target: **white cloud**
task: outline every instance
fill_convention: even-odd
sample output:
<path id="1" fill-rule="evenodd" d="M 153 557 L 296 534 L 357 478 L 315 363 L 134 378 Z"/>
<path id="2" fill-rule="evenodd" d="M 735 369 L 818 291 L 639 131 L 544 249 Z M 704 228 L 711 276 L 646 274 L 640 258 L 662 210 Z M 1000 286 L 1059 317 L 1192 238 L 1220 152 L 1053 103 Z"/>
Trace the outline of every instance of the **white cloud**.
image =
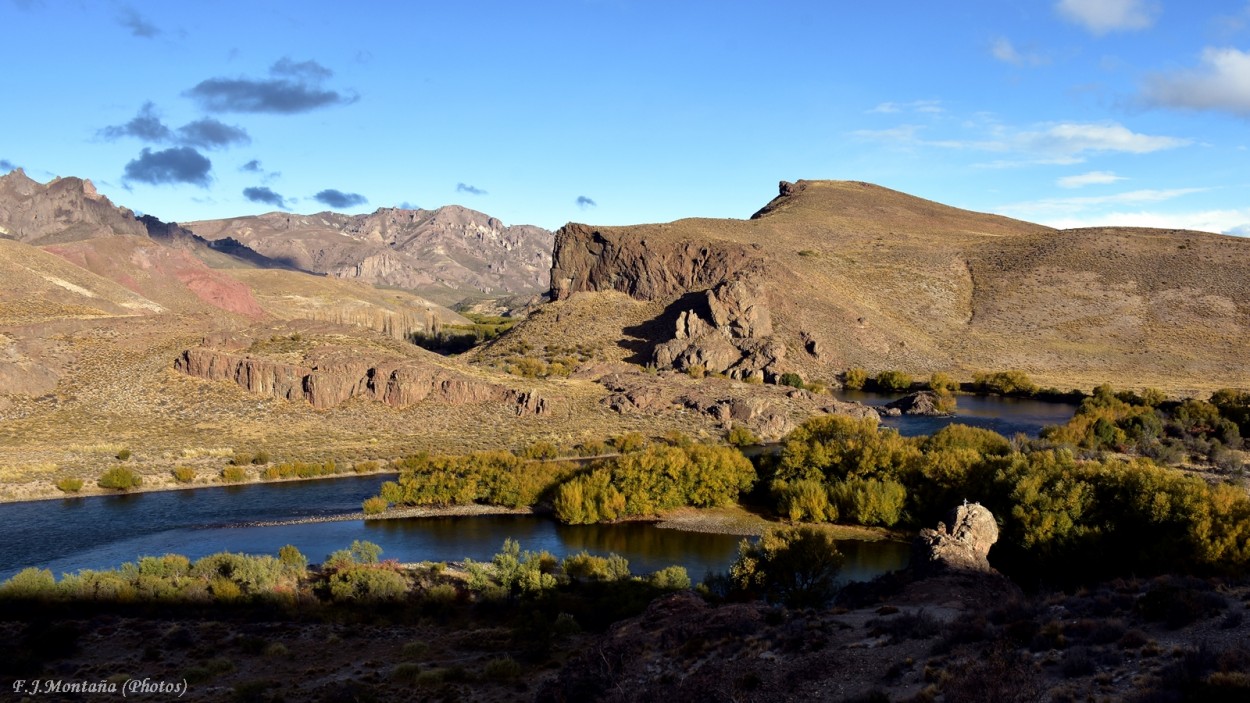
<path id="1" fill-rule="evenodd" d="M 1250 52 L 1243 52 L 1233 48 L 1206 48 L 1202 56 L 1203 68 L 1167 74 L 1157 74 L 1148 78 L 1143 93 L 1148 102 L 1158 105 L 1188 109 L 1225 111 L 1245 117 L 1250 117 Z"/>
<path id="2" fill-rule="evenodd" d="M 1085 216 L 1058 216 L 1040 219 L 1039 223 L 1059 229 L 1105 226 L 1146 227 L 1165 229 L 1180 229 L 1219 233 L 1240 236 L 1250 236 L 1250 209 L 1231 209 L 1190 212 L 1153 212 L 1148 210 L 1132 211 L 1117 211 Z"/>
<path id="3" fill-rule="evenodd" d="M 1126 179 L 1126 178 L 1107 171 L 1092 171 L 1082 174 L 1062 177 L 1057 179 L 1056 183 L 1059 187 L 1068 189 L 1085 187 L 1091 185 L 1098 185 L 1109 184 Z"/>
<path id="4" fill-rule="evenodd" d="M 1021 216 L 1041 217 L 1049 214 L 1056 216 L 1070 215 L 1102 206 L 1131 205 L 1162 202 L 1206 190 L 1202 188 L 1179 188 L 1177 189 L 1144 189 L 1099 196 L 1089 196 L 1058 198 L 1049 198 L 1000 206 L 1000 210 L 1011 212 Z"/>
<path id="5" fill-rule="evenodd" d="M 1002 62 L 1018 66 L 1039 66 L 1049 62 L 1046 57 L 1038 53 L 1030 51 L 1022 52 L 1016 48 L 1010 40 L 1004 37 L 999 37 L 991 45 L 990 50 L 993 57 Z"/>
<path id="6" fill-rule="evenodd" d="M 1077 155 L 1086 152 L 1117 152 L 1141 154 L 1169 149 L 1190 144 L 1193 140 L 1164 136 L 1149 135 L 1133 132 L 1119 123 L 1110 122 L 1106 123 L 1061 123 L 1052 125 L 1040 132 L 1022 133 L 1021 137 L 1026 144 L 1039 151 L 1071 155 Z"/>
<path id="7" fill-rule="evenodd" d="M 887 142 L 895 146 L 920 146 L 949 149 L 1014 154 L 1019 158 L 1003 159 L 982 166 L 998 168 L 1038 164 L 1056 164 L 1067 165 L 1080 163 L 1091 153 L 1125 153 L 1142 154 L 1185 146 L 1192 143 L 1191 139 L 1136 133 L 1118 123 L 1065 123 L 1037 125 L 1023 129 L 994 124 L 981 125 L 976 128 L 978 139 L 944 138 L 924 138 L 925 126 L 910 124 L 879 130 L 859 130 L 852 133 L 856 137 Z"/>
<path id="8" fill-rule="evenodd" d="M 945 111 L 939 100 L 917 100 L 903 103 L 893 102 L 883 102 L 866 112 L 873 114 L 893 114 L 903 112 L 913 112 L 931 114 L 938 114 Z"/>
<path id="9" fill-rule="evenodd" d="M 1152 26 L 1159 13 L 1160 8 L 1158 3 L 1150 0 L 1059 0 L 1056 5 L 1056 10 L 1060 16 L 1084 27 L 1093 34 L 1100 35 L 1115 31 L 1128 31 L 1145 29 Z"/>

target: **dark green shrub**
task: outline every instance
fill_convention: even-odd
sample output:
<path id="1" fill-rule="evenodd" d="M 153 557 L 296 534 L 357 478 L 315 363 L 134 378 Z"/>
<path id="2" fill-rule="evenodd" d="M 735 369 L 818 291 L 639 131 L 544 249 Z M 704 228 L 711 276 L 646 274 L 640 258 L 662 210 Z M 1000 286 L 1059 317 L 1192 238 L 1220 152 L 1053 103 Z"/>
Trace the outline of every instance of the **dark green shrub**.
<path id="1" fill-rule="evenodd" d="M 791 607 L 821 607 L 830 601 L 836 592 L 836 579 L 844 561 L 832 537 L 826 532 L 810 527 L 793 527 L 775 530 L 764 534 L 754 544 L 744 539 L 740 545 L 738 558 L 730 568 L 730 578 L 738 590 L 763 596 L 773 602 L 779 602 Z"/>
<path id="2" fill-rule="evenodd" d="M 782 385 L 798 388 L 802 388 L 804 386 L 802 377 L 798 374 L 793 372 L 782 373 L 779 379 L 779 384 Z"/>
<path id="3" fill-rule="evenodd" d="M 114 467 L 105 472 L 97 481 L 98 486 L 105 489 L 125 491 L 138 487 L 142 484 L 142 478 L 129 469 L 124 467 Z"/>

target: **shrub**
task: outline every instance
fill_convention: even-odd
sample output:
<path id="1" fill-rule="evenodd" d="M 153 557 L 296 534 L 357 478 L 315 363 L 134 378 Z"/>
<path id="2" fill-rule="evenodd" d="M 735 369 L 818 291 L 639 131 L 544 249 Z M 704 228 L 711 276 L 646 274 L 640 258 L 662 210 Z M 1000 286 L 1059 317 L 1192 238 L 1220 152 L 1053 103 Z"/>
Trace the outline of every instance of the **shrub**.
<path id="1" fill-rule="evenodd" d="M 126 461 L 130 459 L 132 455 L 131 449 L 126 448 L 121 450 L 116 454 L 116 458 L 121 461 Z"/>
<path id="2" fill-rule="evenodd" d="M 254 465 L 264 465 L 270 463 L 270 454 L 265 450 L 258 450 L 252 457 L 250 463 Z"/>
<path id="3" fill-rule="evenodd" d="M 878 373 L 875 379 L 876 386 L 881 390 L 889 392 L 898 392 L 910 389 L 912 385 L 912 380 L 911 376 L 901 371 L 895 370 L 887 370 Z"/>
<path id="4" fill-rule="evenodd" d="M 747 427 L 743 425 L 734 425 L 727 434 L 726 441 L 732 446 L 741 448 L 760 444 L 760 439 Z"/>
<path id="5" fill-rule="evenodd" d="M 618 436 L 612 439 L 611 443 L 618 452 L 624 453 L 628 453 L 640 451 L 647 445 L 647 440 L 645 436 L 638 432 L 630 432 Z"/>
<path id="6" fill-rule="evenodd" d="M 951 376 L 942 372 L 933 372 L 928 383 L 928 388 L 933 391 L 940 394 L 944 391 L 951 392 L 959 390 L 959 383 Z"/>
<path id="7" fill-rule="evenodd" d="M 794 527 L 771 531 L 762 535 L 754 544 L 744 539 L 740 545 L 738 558 L 730 568 L 730 577 L 735 587 L 742 591 L 761 595 L 773 602 L 779 602 L 791 607 L 821 607 L 831 600 L 836 591 L 836 578 L 844 561 L 829 533 L 810 527 Z"/>
<path id="8" fill-rule="evenodd" d="M 829 494 L 823 482 L 811 479 L 805 479 L 791 482 L 775 481 L 770 489 L 776 501 L 779 513 L 793 521 L 832 522 L 838 519 L 838 509 L 829 501 Z"/>
<path id="9" fill-rule="evenodd" d="M 239 483 L 244 482 L 247 478 L 247 473 L 243 466 L 228 466 L 223 469 L 220 474 L 223 482 L 230 483 Z"/>
<path id="10" fill-rule="evenodd" d="M 362 474 L 375 472 L 379 470 L 381 466 L 380 462 L 373 460 L 367 460 L 369 461 L 357 462 L 353 465 L 353 471 L 358 474 Z"/>
<path id="11" fill-rule="evenodd" d="M 1038 386 L 1022 371 L 1013 370 L 990 373 L 980 373 L 974 374 L 973 384 L 978 392 L 1005 395 L 1032 395 L 1038 390 Z"/>
<path id="12" fill-rule="evenodd" d="M 655 588 L 663 590 L 685 590 L 691 588 L 691 581 L 687 571 L 683 566 L 673 565 L 650 574 L 647 578 L 647 582 Z"/>
<path id="13" fill-rule="evenodd" d="M 34 568 L 25 568 L 0 585 L 0 596 L 8 598 L 31 599 L 52 597 L 56 590 L 56 580 L 50 570 Z"/>
<path id="14" fill-rule="evenodd" d="M 278 554 L 278 560 L 284 566 L 292 570 L 302 573 L 308 565 L 308 558 L 302 554 L 298 548 L 293 545 L 288 544 L 280 548 Z"/>
<path id="15" fill-rule="evenodd" d="M 493 659 L 486 663 L 483 670 L 483 675 L 488 679 L 494 681 L 510 681 L 519 677 L 522 672 L 520 664 L 510 657 L 505 655 L 505 657 Z"/>
<path id="16" fill-rule="evenodd" d="M 863 388 L 867 382 L 868 378 L 868 372 L 864 369 L 857 366 L 846 371 L 843 375 L 843 384 L 845 388 L 852 390 L 859 390 Z"/>
<path id="17" fill-rule="evenodd" d="M 804 383 L 802 378 L 798 373 L 790 372 L 786 372 L 781 375 L 779 379 L 779 384 L 799 388 L 803 388 Z"/>
<path id="18" fill-rule="evenodd" d="M 81 490 L 83 484 L 83 480 L 78 478 L 64 478 L 56 482 L 56 487 L 63 492 L 68 493 L 75 493 Z"/>
<path id="19" fill-rule="evenodd" d="M 105 472 L 97 481 L 97 485 L 102 488 L 114 490 L 125 491 L 135 488 L 141 485 L 142 479 L 130 469 L 123 467 L 114 467 Z"/>
<path id="20" fill-rule="evenodd" d="M 336 571 L 328 577 L 329 590 L 332 598 L 337 601 L 390 601 L 402 599 L 408 593 L 408 583 L 403 574 L 384 566 L 370 565 L 360 565 Z"/>
<path id="21" fill-rule="evenodd" d="M 557 458 L 559 455 L 559 450 L 556 445 L 548 441 L 537 441 L 522 449 L 518 454 L 523 458 L 537 460 L 548 460 Z"/>
<path id="22" fill-rule="evenodd" d="M 384 513 L 389 506 L 389 502 L 384 498 L 380 496 L 374 496 L 364 500 L 362 506 L 363 512 L 367 515 L 376 515 Z"/>
<path id="23" fill-rule="evenodd" d="M 698 379 L 703 379 L 706 375 L 706 366 L 699 364 L 694 364 L 686 367 L 686 372 L 691 378 Z"/>
<path id="24" fill-rule="evenodd" d="M 882 481 L 874 479 L 850 479 L 833 486 L 830 491 L 832 500 L 838 505 L 837 513 L 858 524 L 890 527 L 898 523 L 902 518 L 903 509 L 907 499 L 907 490 L 902 484 L 891 480 Z"/>
<path id="25" fill-rule="evenodd" d="M 192 467 L 182 466 L 172 470 L 172 475 L 175 481 L 179 483 L 190 483 L 194 481 L 196 477 L 196 472 Z"/>
<path id="26" fill-rule="evenodd" d="M 235 450 L 232 458 L 229 463 L 236 466 L 243 466 L 252 464 L 252 453 Z"/>

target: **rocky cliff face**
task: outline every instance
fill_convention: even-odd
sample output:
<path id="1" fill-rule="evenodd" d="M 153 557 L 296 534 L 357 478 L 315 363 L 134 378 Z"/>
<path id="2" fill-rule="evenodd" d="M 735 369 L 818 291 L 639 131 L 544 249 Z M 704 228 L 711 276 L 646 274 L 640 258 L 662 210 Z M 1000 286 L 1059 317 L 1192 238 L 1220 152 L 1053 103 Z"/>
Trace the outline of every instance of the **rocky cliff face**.
<path id="1" fill-rule="evenodd" d="M 446 304 L 469 295 L 534 294 L 545 289 L 550 269 L 552 232 L 528 225 L 507 226 L 491 216 L 455 205 L 434 210 L 382 208 L 369 215 L 350 216 L 328 212 L 309 215 L 270 213 L 258 216 L 186 223 L 184 227 L 211 241 L 230 239 L 270 259 L 301 270 L 420 291 Z"/>
<path id="2" fill-rule="evenodd" d="M 44 185 L 28 178 L 21 168 L 0 177 L 0 236 L 25 243 L 39 245 L 67 242 L 105 236 L 125 235 L 146 236 L 145 228 L 136 220 L 132 211 L 114 206 L 109 199 L 99 194 L 90 181 L 77 178 L 57 178 Z"/>
<path id="3" fill-rule="evenodd" d="M 487 403 L 501 403 L 513 407 L 518 414 L 544 414 L 547 410 L 546 400 L 534 393 L 517 391 L 482 381 L 433 365 L 411 360 L 392 359 L 371 361 L 348 349 L 320 350 L 305 357 L 303 364 L 294 364 L 212 348 L 198 347 L 183 351 L 173 363 L 176 370 L 202 379 L 231 381 L 254 393 L 289 400 L 305 400 L 318 409 L 333 408 L 356 396 L 400 408 L 427 401 L 456 405 Z"/>
<path id="4" fill-rule="evenodd" d="M 662 301 L 693 291 L 707 290 L 719 284 L 761 269 L 763 262 L 759 245 L 748 246 L 729 243 L 640 237 L 631 232 L 571 223 L 556 232 L 550 278 L 551 297 L 558 301 L 574 293 L 586 291 L 619 290 L 639 299 Z"/>

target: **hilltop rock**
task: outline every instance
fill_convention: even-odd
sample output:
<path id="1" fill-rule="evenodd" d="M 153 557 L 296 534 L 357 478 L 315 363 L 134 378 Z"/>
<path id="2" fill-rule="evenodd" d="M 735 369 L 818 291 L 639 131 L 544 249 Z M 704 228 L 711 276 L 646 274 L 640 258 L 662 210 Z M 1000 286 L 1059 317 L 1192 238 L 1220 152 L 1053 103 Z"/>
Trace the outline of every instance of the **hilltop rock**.
<path id="1" fill-rule="evenodd" d="M 627 230 L 612 228 L 593 228 L 583 224 L 570 223 L 556 232 L 550 279 L 552 300 L 561 300 L 576 292 L 618 290 L 640 300 L 666 300 L 688 292 L 706 290 L 739 276 L 763 268 L 762 247 L 758 244 L 748 246 L 723 242 L 674 241 L 663 238 L 637 237 Z"/>
<path id="2" fill-rule="evenodd" d="M 939 523 L 936 529 L 926 528 L 921 531 L 913 552 L 912 567 L 919 576 L 952 571 L 996 572 L 989 564 L 987 556 L 993 544 L 997 541 L 999 533 L 995 518 L 989 510 L 976 502 L 955 507 L 949 514 L 945 523 Z"/>

